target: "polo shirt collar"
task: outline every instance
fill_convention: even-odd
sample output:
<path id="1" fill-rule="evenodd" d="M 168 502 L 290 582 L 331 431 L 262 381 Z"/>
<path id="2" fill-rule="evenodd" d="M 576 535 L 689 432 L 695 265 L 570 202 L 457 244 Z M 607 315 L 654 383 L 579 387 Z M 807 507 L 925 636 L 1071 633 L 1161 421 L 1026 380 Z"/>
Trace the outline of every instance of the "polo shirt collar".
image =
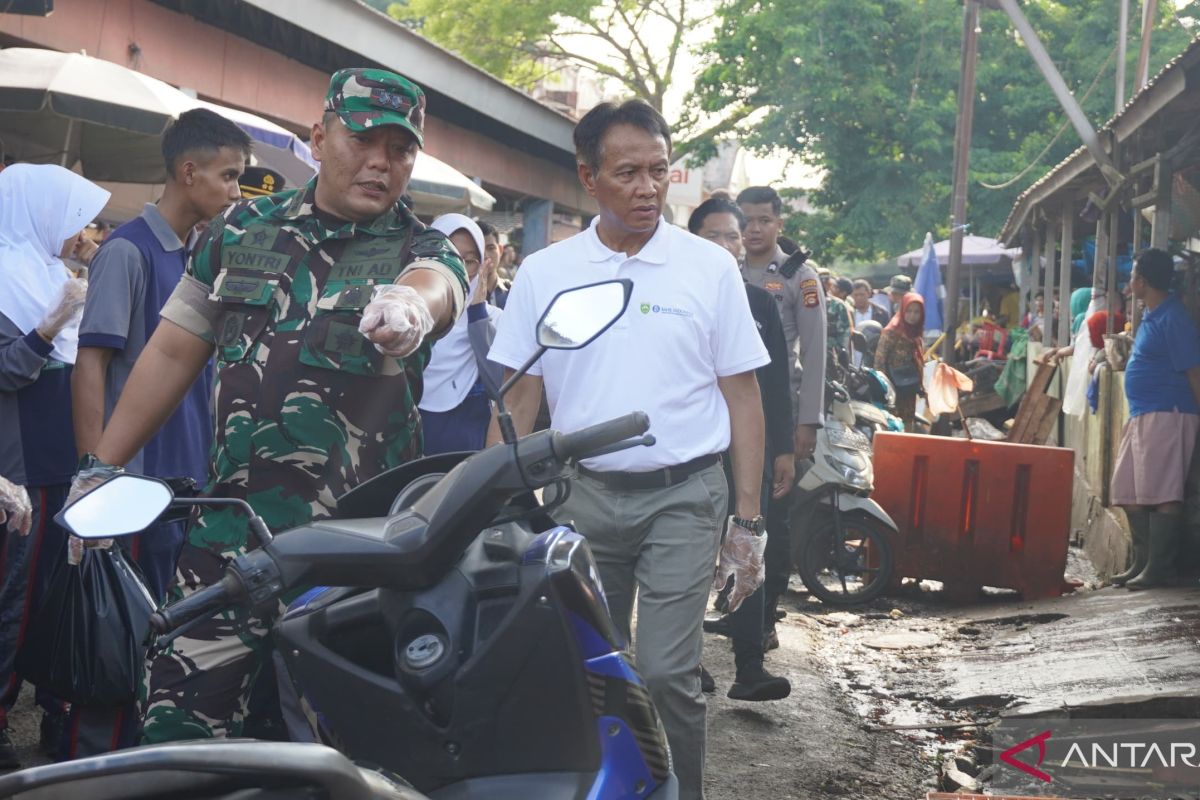
<path id="1" fill-rule="evenodd" d="M 633 258 L 648 263 L 663 264 L 667 262 L 669 254 L 670 223 L 660 216 L 656 229 L 651 238 Z M 597 230 L 599 218 L 597 215 L 592 221 L 588 229 L 584 234 L 587 248 L 589 261 L 596 262 L 608 261 L 615 255 L 622 255 L 608 248 L 599 238 Z"/>
<path id="2" fill-rule="evenodd" d="M 146 202 L 141 216 L 163 249 L 168 252 L 173 252 L 183 248 L 184 244 L 167 222 L 155 204 Z"/>
<path id="3" fill-rule="evenodd" d="M 1169 306 L 1179 302 L 1175 294 L 1172 291 L 1157 308 L 1151 309 L 1147 308 L 1143 317 L 1143 321 L 1150 319 L 1156 319 L 1167 311 Z"/>

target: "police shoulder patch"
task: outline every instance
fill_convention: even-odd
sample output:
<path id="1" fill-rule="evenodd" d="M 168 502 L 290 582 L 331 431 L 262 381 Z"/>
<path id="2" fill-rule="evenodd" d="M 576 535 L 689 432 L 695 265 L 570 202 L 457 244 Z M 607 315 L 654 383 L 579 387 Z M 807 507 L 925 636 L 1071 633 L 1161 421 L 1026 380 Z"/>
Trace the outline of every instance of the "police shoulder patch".
<path id="1" fill-rule="evenodd" d="M 818 292 L 815 290 L 805 290 L 803 293 L 803 305 L 807 308 L 811 308 L 818 307 L 820 302 Z"/>

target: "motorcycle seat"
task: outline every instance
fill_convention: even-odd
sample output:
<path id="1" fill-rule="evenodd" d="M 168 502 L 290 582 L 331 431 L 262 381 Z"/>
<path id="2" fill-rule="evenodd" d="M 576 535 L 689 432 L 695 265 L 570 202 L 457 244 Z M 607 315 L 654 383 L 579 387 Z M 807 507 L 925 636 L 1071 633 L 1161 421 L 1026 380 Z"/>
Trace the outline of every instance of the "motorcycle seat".
<path id="1" fill-rule="evenodd" d="M 389 521 L 387 517 L 372 517 L 370 518 L 348 519 L 329 519 L 311 523 L 308 527 L 342 532 L 373 539 L 383 541 L 386 528 Z"/>

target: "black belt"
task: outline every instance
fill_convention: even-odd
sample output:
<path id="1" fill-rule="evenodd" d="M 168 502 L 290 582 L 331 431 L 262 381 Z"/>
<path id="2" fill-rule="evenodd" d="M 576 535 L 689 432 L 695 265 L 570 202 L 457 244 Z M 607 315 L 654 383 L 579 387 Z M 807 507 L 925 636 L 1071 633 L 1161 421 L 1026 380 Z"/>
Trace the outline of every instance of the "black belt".
<path id="1" fill-rule="evenodd" d="M 601 483 L 608 489 L 620 491 L 634 491 L 667 488 L 684 482 L 692 475 L 720 462 L 720 454 L 708 454 L 677 465 L 647 472 L 607 471 L 609 472 L 594 471 L 581 466 L 578 471 L 589 478 Z"/>

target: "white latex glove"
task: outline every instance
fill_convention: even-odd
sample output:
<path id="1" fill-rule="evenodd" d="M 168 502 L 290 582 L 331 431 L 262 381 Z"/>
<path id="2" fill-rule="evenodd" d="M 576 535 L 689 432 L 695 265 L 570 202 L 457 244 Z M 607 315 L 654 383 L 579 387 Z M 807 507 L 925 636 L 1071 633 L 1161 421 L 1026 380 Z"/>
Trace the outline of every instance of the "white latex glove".
<path id="1" fill-rule="evenodd" d="M 96 467 L 79 471 L 73 479 L 66 502 L 68 506 L 82 496 L 122 471 L 114 467 Z M 104 549 L 112 548 L 114 539 L 92 539 L 84 540 L 71 535 L 68 542 L 68 562 L 73 565 L 79 565 L 82 560 L 84 547 Z"/>
<path id="2" fill-rule="evenodd" d="M 434 326 L 434 320 L 424 299 L 417 290 L 409 286 L 392 284 L 375 287 L 372 301 L 365 307 L 359 327 L 360 332 L 375 345 L 377 350 L 387 356 L 404 357 L 415 351 Z"/>
<path id="3" fill-rule="evenodd" d="M 6 526 L 8 530 L 23 536 L 28 535 L 31 529 L 32 515 L 31 503 L 26 489 L 22 486 L 14 484 L 0 476 L 0 525 Z"/>
<path id="4" fill-rule="evenodd" d="M 734 523 L 730 516 L 727 527 L 727 532 L 720 551 L 713 589 L 720 592 L 726 585 L 730 577 L 734 577 L 734 584 L 728 596 L 728 612 L 732 613 L 752 594 L 761 586 L 765 578 L 764 554 L 767 538 L 765 531 L 758 535 Z"/>
<path id="5" fill-rule="evenodd" d="M 60 333 L 83 309 L 86 296 L 87 283 L 85 279 L 74 278 L 67 281 L 63 286 L 56 304 L 49 310 L 36 328 L 46 339 L 52 339 Z"/>

